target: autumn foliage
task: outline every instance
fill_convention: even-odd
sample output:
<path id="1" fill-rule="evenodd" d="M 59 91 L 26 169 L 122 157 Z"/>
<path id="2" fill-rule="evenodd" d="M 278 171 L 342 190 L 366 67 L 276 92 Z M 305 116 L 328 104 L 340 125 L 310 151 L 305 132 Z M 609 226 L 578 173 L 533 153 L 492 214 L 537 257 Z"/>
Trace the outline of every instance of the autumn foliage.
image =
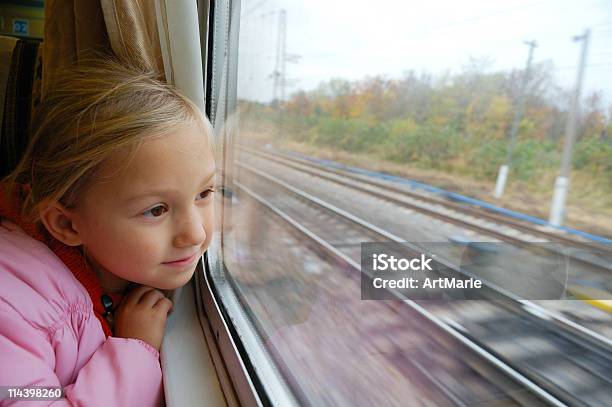
<path id="1" fill-rule="evenodd" d="M 447 74 L 436 77 L 408 72 L 398 79 L 372 77 L 354 81 L 335 79 L 320 84 L 318 88 L 309 92 L 297 91 L 285 102 L 262 103 L 241 101 L 241 125 L 263 129 L 275 137 L 351 152 L 366 153 L 385 160 L 452 172 L 476 179 L 494 180 L 498 169 L 506 158 L 510 128 L 515 115 L 522 71 L 487 72 L 481 60 L 472 60 L 459 74 Z M 555 85 L 550 64 L 543 63 L 533 67 L 525 94 L 525 112 L 520 122 L 511 170 L 512 176 L 525 182 L 543 177 L 552 180 L 558 171 L 569 105 L 569 92 Z M 579 121 L 579 131 L 573 157 L 574 171 L 588 172 L 601 188 L 612 193 L 612 106 L 603 109 L 601 94 L 593 93 L 583 99 Z"/>

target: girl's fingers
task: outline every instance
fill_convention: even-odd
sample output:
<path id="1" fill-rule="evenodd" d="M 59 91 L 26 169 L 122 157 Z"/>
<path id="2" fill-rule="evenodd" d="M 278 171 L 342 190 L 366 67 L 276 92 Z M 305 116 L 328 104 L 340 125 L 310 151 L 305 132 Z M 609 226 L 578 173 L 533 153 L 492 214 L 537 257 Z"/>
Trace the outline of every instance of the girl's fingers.
<path id="1" fill-rule="evenodd" d="M 167 298 L 163 297 L 157 301 L 153 307 L 156 310 L 163 310 L 166 314 L 171 310 L 173 306 L 173 302 Z"/>
<path id="2" fill-rule="evenodd" d="M 131 291 L 127 296 L 125 300 L 126 302 L 135 304 L 139 303 L 143 295 L 152 290 L 156 290 L 154 288 L 147 286 L 139 286 Z"/>
<path id="3" fill-rule="evenodd" d="M 149 307 L 153 307 L 160 299 L 164 298 L 164 295 L 159 290 L 155 289 L 150 289 L 152 290 L 148 291 L 142 295 L 138 303 Z"/>

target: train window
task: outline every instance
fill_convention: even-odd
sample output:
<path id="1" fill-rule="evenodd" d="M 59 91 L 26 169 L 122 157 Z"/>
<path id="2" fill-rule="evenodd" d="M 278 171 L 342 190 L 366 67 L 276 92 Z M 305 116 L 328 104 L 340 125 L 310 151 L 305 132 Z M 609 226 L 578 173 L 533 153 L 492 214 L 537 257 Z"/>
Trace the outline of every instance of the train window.
<path id="1" fill-rule="evenodd" d="M 242 356 L 237 367 L 250 374 L 241 386 L 275 405 L 337 405 L 612 404 L 612 286 L 608 275 L 612 270 L 612 53 L 612 10 L 606 1 L 513 1 L 507 2 L 465 1 L 395 2 L 249 0 L 214 2 L 209 55 L 208 108 L 217 136 L 217 155 L 222 165 L 222 193 L 218 202 L 220 232 L 209 255 L 208 279 L 235 342 L 232 350 Z M 418 252 L 422 285 L 428 256 L 440 267 L 428 275 L 436 282 L 426 293 L 386 286 L 382 298 L 365 289 L 380 274 L 363 273 L 370 245 L 404 254 Z M 462 294 L 455 297 L 452 284 L 461 284 Z"/>

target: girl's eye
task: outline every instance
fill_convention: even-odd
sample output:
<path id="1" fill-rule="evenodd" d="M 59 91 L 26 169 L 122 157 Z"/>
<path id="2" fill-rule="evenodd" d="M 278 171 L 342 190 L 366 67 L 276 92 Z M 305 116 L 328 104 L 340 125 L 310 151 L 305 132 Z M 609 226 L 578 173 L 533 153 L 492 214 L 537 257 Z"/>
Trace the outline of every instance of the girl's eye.
<path id="1" fill-rule="evenodd" d="M 212 195 L 215 191 L 215 189 L 214 188 L 210 188 L 198 194 L 197 199 L 199 199 L 199 200 L 207 198 Z"/>
<path id="2" fill-rule="evenodd" d="M 143 215 L 149 217 L 154 217 L 154 218 L 162 216 L 166 211 L 167 213 L 167 208 L 163 205 L 158 205 L 144 212 Z"/>

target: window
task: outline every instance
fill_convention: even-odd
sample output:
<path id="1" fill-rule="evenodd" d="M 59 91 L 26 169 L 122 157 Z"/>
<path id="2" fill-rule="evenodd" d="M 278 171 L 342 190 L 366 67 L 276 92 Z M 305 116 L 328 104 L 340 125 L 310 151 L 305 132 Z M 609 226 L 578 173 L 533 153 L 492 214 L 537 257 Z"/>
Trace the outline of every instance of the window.
<path id="1" fill-rule="evenodd" d="M 612 22 L 606 2 L 423 2 L 269 1 L 215 2 L 209 89 L 210 114 L 217 134 L 217 155 L 223 163 L 223 198 L 218 200 L 221 230 L 212 253 L 209 279 L 226 314 L 245 369 L 252 374 L 250 385 L 275 405 L 368 405 L 512 403 L 609 404 L 612 364 L 610 303 L 612 167 L 610 52 Z M 432 290 L 413 292 L 406 286 L 377 301 L 365 288 L 378 274 L 364 273 L 364 243 L 401 244 L 381 248 L 438 257 Z M 481 292 L 462 287 L 460 296 L 445 284 L 467 284 L 468 277 L 484 282 Z M 568 133 L 573 140 L 572 158 L 563 159 Z M 576 75 L 581 78 L 580 94 L 576 97 Z"/>

